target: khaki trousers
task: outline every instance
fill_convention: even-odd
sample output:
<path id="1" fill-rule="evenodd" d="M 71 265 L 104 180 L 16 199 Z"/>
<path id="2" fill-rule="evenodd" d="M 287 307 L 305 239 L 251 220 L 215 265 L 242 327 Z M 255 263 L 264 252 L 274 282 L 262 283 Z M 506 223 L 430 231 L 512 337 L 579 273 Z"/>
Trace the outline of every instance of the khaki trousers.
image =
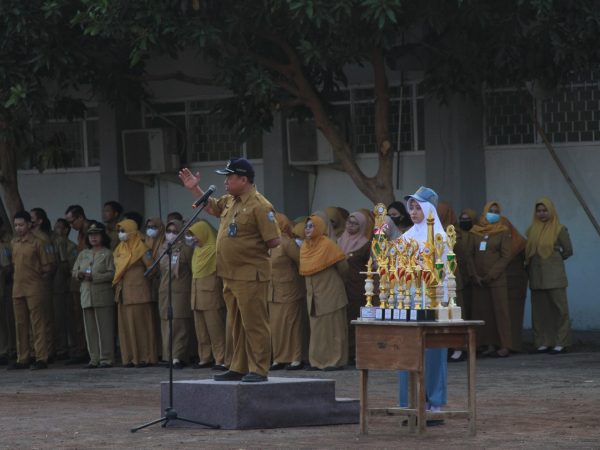
<path id="1" fill-rule="evenodd" d="M 190 354 L 191 347 L 190 342 L 192 339 L 194 331 L 192 319 L 188 318 L 173 318 L 173 359 L 177 359 L 180 361 L 189 363 L 191 361 Z M 162 360 L 169 361 L 169 333 L 170 335 L 169 320 L 161 320 L 161 331 L 162 353 Z"/>
<path id="2" fill-rule="evenodd" d="M 269 281 L 251 281 L 223 279 L 224 283 L 223 297 L 227 307 L 227 320 L 231 327 L 233 352 L 230 366 L 230 370 L 241 373 L 253 372 L 265 376 L 268 372 L 271 360 L 271 343 L 267 305 Z"/>
<path id="3" fill-rule="evenodd" d="M 157 333 L 155 325 L 155 320 L 156 316 L 155 311 L 156 307 L 155 303 L 147 303 L 126 305 L 118 303 L 118 330 L 122 362 L 124 366 L 129 363 L 138 364 L 142 363 L 155 364 L 158 362 L 158 349 L 156 337 Z"/>
<path id="4" fill-rule="evenodd" d="M 302 361 L 303 353 L 303 345 L 306 327 L 305 323 L 306 311 L 306 299 L 302 298 L 296 301 L 288 303 L 278 303 L 268 302 L 269 316 L 269 323 L 271 331 L 272 353 L 273 362 L 284 363 L 298 362 Z"/>
<path id="5" fill-rule="evenodd" d="M 69 297 L 67 297 L 68 304 L 67 313 L 67 319 L 69 339 L 69 356 L 74 357 L 81 357 L 85 355 L 86 351 L 85 329 L 83 321 L 83 311 L 81 305 L 80 292 L 75 292 L 73 291 Z"/>
<path id="6" fill-rule="evenodd" d="M 10 356 L 15 352 L 16 348 L 15 325 L 15 318 L 13 310 L 13 300 L 8 294 L 3 297 L 0 297 L 0 356 Z"/>
<path id="7" fill-rule="evenodd" d="M 55 292 L 52 297 L 53 317 L 54 318 L 53 325 L 53 336 L 54 350 L 57 355 L 64 355 L 68 354 L 68 335 L 67 310 L 70 303 L 71 292 L 67 292 L 61 293 Z"/>
<path id="8" fill-rule="evenodd" d="M 553 347 L 558 346 L 567 347 L 571 345 L 570 328 L 570 322 L 566 290 L 564 287 L 557 289 L 531 290 L 532 314 L 532 323 L 534 334 L 534 342 L 536 347 L 543 346 Z"/>
<path id="9" fill-rule="evenodd" d="M 85 332 L 87 343 L 87 347 L 90 357 L 90 363 L 97 365 L 100 363 L 114 364 L 114 319 L 115 307 L 112 305 L 104 307 L 93 307 L 83 309 L 83 313 Z"/>
<path id="10" fill-rule="evenodd" d="M 17 362 L 23 364 L 27 364 L 31 355 L 30 337 L 29 332 L 31 327 L 33 338 L 33 346 L 37 360 L 47 362 L 48 358 L 47 336 L 48 336 L 47 326 L 48 322 L 45 316 L 49 307 L 43 303 L 47 300 L 47 295 L 36 295 L 38 296 L 21 297 L 13 298 L 13 305 L 15 321 L 17 346 Z"/>
<path id="11" fill-rule="evenodd" d="M 216 364 L 225 364 L 226 338 L 226 317 L 227 315 L 226 308 L 221 308 L 216 310 L 193 310 L 196 338 L 197 336 L 199 361 L 201 364 L 214 360 Z"/>
<path id="12" fill-rule="evenodd" d="M 478 345 L 488 345 L 499 346 L 502 348 L 510 348 L 511 342 L 511 327 L 508 300 L 507 288 L 505 284 L 504 286 L 495 286 L 489 287 L 473 286 L 473 315 L 475 320 L 484 320 L 486 324 L 477 330 L 477 339 Z"/>

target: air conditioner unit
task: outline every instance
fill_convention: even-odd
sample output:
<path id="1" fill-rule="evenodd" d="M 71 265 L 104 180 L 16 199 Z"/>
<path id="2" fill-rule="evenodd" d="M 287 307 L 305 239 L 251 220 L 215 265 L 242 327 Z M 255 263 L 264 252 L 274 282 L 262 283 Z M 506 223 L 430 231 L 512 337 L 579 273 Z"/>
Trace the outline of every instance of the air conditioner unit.
<path id="1" fill-rule="evenodd" d="M 319 165 L 334 163 L 334 155 L 332 146 L 321 132 L 317 128 L 313 120 L 298 121 L 297 119 L 287 119 L 288 158 L 289 165 Z"/>
<path id="2" fill-rule="evenodd" d="M 177 150 L 177 131 L 173 128 L 158 128 L 154 129 L 134 129 L 122 131 L 123 156 L 124 160 L 124 173 L 129 175 L 160 174 L 179 170 L 180 166 L 179 154 Z"/>

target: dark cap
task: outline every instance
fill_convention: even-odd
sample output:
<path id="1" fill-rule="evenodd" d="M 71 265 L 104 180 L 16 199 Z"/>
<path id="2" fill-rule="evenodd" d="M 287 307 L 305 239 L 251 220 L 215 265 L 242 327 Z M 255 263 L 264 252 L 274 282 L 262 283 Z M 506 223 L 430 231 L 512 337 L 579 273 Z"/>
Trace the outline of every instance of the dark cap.
<path id="1" fill-rule="evenodd" d="M 244 158 L 233 158 L 228 161 L 226 168 L 218 170 L 216 170 L 216 173 L 224 175 L 236 174 L 240 176 L 246 176 L 252 179 L 254 178 L 254 170 L 250 162 Z"/>
<path id="2" fill-rule="evenodd" d="M 438 195 L 435 191 L 430 188 L 422 186 L 414 193 L 416 194 L 405 196 L 404 199 L 407 203 L 410 198 L 414 199 L 420 202 L 430 202 L 433 206 L 437 208 L 438 202 Z"/>
<path id="3" fill-rule="evenodd" d="M 98 234 L 105 233 L 106 229 L 104 225 L 101 223 L 97 222 L 93 222 L 90 226 L 87 231 L 87 234 Z"/>

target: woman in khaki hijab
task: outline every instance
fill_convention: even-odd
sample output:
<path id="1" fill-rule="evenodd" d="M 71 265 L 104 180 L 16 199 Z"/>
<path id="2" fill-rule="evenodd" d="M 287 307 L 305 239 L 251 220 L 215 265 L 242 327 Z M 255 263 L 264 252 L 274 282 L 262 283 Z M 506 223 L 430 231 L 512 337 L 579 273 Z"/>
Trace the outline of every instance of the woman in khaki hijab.
<path id="1" fill-rule="evenodd" d="M 541 198 L 536 201 L 532 223 L 527 231 L 526 261 L 530 279 L 532 310 L 532 322 L 534 333 L 534 342 L 537 348 L 537 352 L 548 352 L 552 354 L 562 354 L 570 344 L 570 324 L 566 290 L 568 283 L 563 261 L 573 254 L 572 245 L 567 229 L 560 222 L 554 205 L 549 198 Z"/>
<path id="2" fill-rule="evenodd" d="M 193 249 L 180 240 L 171 247 L 171 292 L 173 341 L 172 345 L 173 351 L 172 360 L 173 368 L 180 369 L 190 362 L 191 357 L 190 353 L 194 332 L 190 302 L 190 293 L 192 280 L 191 267 Z M 167 255 L 161 259 L 160 267 L 159 305 L 162 345 L 162 358 L 167 361 L 169 355 L 169 338 L 170 331 L 168 317 L 169 295 L 169 260 Z M 183 225 L 180 220 L 172 220 L 167 223 L 165 236 L 165 240 L 160 250 L 165 251 L 168 245 L 173 242 Z"/>
<path id="3" fill-rule="evenodd" d="M 510 353 L 511 333 L 508 299 L 506 268 L 511 258 L 511 239 L 508 227 L 500 222 L 500 205 L 495 201 L 490 201 L 485 205 L 479 224 L 473 226 L 471 230 L 471 248 L 469 254 L 469 272 L 473 281 L 473 319 L 484 320 L 486 324 L 477 332 L 478 344 L 485 347 L 482 355 L 487 356 L 507 357 Z"/>
<path id="4" fill-rule="evenodd" d="M 348 326 L 346 314 L 347 301 L 343 278 L 348 269 L 345 255 L 335 242 L 324 235 L 326 228 L 325 222 L 318 215 L 312 215 L 305 221 L 305 239 L 300 250 L 300 260 L 299 273 L 305 277 L 307 292 L 307 302 L 311 334 L 309 345 L 309 360 L 312 368 L 327 370 L 341 370 L 348 363 Z"/>
<path id="5" fill-rule="evenodd" d="M 114 251 L 115 273 L 113 284 L 115 288 L 115 300 L 118 306 L 118 331 L 121 350 L 122 363 L 126 367 L 145 367 L 158 362 L 158 354 L 155 305 L 152 301 L 149 281 L 144 275 L 145 270 L 152 264 L 152 252 L 143 242 L 136 223 L 132 220 L 126 219 L 117 224 L 118 234 L 120 242 Z"/>
<path id="6" fill-rule="evenodd" d="M 292 225 L 290 221 L 284 214 L 276 213 L 276 219 L 281 232 L 281 245 L 271 250 L 272 273 L 271 296 L 269 303 L 269 323 L 271 330 L 272 353 L 273 363 L 269 370 L 298 370 L 303 368 L 303 357 L 306 352 L 308 337 L 308 323 L 306 308 L 306 288 L 304 278 L 299 274 L 298 269 L 300 254 L 300 248 L 292 237 L 291 230 Z"/>

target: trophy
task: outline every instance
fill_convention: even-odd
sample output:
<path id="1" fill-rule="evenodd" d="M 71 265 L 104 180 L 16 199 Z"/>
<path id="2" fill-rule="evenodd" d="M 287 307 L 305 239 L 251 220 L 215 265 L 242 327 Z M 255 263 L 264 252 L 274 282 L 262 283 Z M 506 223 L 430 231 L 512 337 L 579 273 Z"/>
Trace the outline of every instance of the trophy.
<path id="1" fill-rule="evenodd" d="M 446 305 L 443 304 L 444 292 L 445 266 L 444 261 L 442 260 L 445 248 L 445 243 L 442 234 L 439 233 L 435 235 L 435 252 L 436 256 L 435 265 L 435 275 L 437 282 L 435 289 L 435 296 L 436 300 L 435 304 L 436 312 L 436 321 L 449 321 L 449 310 Z"/>
<path id="2" fill-rule="evenodd" d="M 447 276 L 448 302 L 449 317 L 450 321 L 463 321 L 461 307 L 456 304 L 456 282 L 455 273 L 457 266 L 456 256 L 453 250 L 456 243 L 456 232 L 453 225 L 449 225 L 446 231 L 447 235 L 447 241 L 448 249 L 446 265 Z"/>
<path id="3" fill-rule="evenodd" d="M 372 270 L 372 259 L 373 258 L 369 257 L 366 267 L 366 271 L 359 273 L 366 275 L 365 284 L 365 296 L 367 301 L 366 305 L 360 308 L 360 320 L 375 320 L 375 308 L 373 307 L 372 300 L 375 295 L 374 290 L 374 282 L 373 275 L 377 273 Z"/>

